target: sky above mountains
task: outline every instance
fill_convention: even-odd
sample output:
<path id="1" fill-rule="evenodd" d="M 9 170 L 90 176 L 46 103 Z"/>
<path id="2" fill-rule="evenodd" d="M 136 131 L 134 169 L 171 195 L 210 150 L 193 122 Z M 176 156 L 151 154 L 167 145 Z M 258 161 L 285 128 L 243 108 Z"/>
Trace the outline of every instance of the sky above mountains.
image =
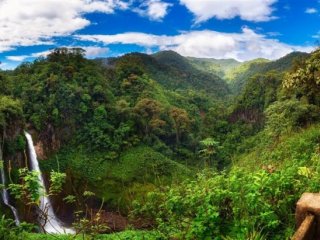
<path id="1" fill-rule="evenodd" d="M 277 59 L 293 51 L 312 51 L 320 38 L 320 0 L 0 0 L 0 60 L 2 69 L 11 69 L 25 61 L 31 61 L 38 57 L 45 56 L 52 49 L 58 47 L 81 47 L 85 49 L 88 58 L 116 56 L 135 51 L 148 53 L 152 53 L 160 50 L 173 50 L 185 56 L 209 58 L 232 58 L 242 61 L 260 58 Z"/>

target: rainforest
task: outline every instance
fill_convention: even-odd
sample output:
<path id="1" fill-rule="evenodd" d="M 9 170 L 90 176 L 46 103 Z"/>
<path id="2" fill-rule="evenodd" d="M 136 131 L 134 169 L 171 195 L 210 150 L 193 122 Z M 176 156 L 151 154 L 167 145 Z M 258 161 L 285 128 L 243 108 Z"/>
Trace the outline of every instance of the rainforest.
<path id="1" fill-rule="evenodd" d="M 162 51 L 154 54 L 130 53 L 120 57 L 87 59 L 82 48 L 56 48 L 46 57 L 41 57 L 32 62 L 23 63 L 13 70 L 1 70 L 0 117 L 2 195 L 0 229 L 1 239 L 290 239 L 295 230 L 295 205 L 303 192 L 319 192 L 320 172 L 320 49 L 310 53 L 294 52 L 274 61 L 263 59 L 241 62 L 231 59 L 218 60 L 184 57 L 173 51 Z"/>

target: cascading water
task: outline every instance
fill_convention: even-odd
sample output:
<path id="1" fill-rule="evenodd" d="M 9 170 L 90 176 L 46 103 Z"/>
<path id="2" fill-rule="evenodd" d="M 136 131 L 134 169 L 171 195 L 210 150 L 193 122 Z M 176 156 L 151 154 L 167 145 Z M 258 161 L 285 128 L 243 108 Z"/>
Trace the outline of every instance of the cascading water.
<path id="1" fill-rule="evenodd" d="M 64 227 L 61 222 L 56 216 L 53 209 L 51 202 L 48 196 L 47 197 L 47 193 L 45 185 L 39 165 L 36 153 L 33 142 L 32 137 L 29 133 L 25 132 L 25 135 L 27 140 L 30 158 L 30 166 L 31 170 L 38 172 L 38 177 L 41 188 L 40 190 L 43 192 L 42 196 L 40 200 L 40 206 L 41 212 L 45 213 L 46 217 L 44 220 L 44 218 L 40 218 L 40 223 L 43 227 L 45 232 L 50 233 L 58 234 L 61 233 L 70 233 L 70 234 L 74 233 L 74 230 L 69 228 Z"/>
<path id="2" fill-rule="evenodd" d="M 3 186 L 2 193 L 2 197 L 4 204 L 10 208 L 14 216 L 15 220 L 15 224 L 18 226 L 20 223 L 19 217 L 16 208 L 12 206 L 9 202 L 9 193 L 6 187 L 6 178 L 5 174 L 4 169 L 2 166 L 0 169 L 1 178 Z M 1 153 L 3 151 L 0 149 Z M 2 158 L 2 153 L 0 155 Z"/>

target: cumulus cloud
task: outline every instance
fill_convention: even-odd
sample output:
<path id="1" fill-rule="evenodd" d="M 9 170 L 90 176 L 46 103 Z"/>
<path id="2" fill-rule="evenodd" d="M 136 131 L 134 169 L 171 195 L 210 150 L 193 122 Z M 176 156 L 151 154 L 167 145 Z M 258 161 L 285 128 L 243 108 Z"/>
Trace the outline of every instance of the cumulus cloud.
<path id="1" fill-rule="evenodd" d="M 148 48 L 157 47 L 161 50 L 173 50 L 185 56 L 189 56 L 205 58 L 233 58 L 242 61 L 258 58 L 277 59 L 293 51 L 302 51 L 309 52 L 313 50 L 313 47 L 294 46 L 279 42 L 277 39 L 269 38 L 264 35 L 257 33 L 248 27 L 243 28 L 241 33 L 226 33 L 207 30 L 199 31 L 194 31 L 184 32 L 178 35 L 173 36 L 163 35 L 155 35 L 143 33 L 138 33 L 132 32 L 113 35 L 78 35 L 76 36 L 79 40 L 97 42 L 103 43 L 107 45 L 112 44 L 134 44 Z"/>
<path id="2" fill-rule="evenodd" d="M 143 3 L 139 5 L 140 6 L 132 10 L 142 16 L 147 17 L 151 20 L 160 21 L 166 16 L 169 8 L 170 6 L 171 8 L 172 4 L 158 0 L 146 0 L 148 1 L 143 1 Z"/>
<path id="3" fill-rule="evenodd" d="M 47 50 L 49 51 L 45 51 L 29 54 L 31 55 L 26 55 L 10 56 L 6 56 L 6 60 L 7 59 L 11 61 L 17 62 L 21 62 L 27 59 L 31 58 L 46 57 L 51 51 Z"/>
<path id="4" fill-rule="evenodd" d="M 212 18 L 223 19 L 231 19 L 237 17 L 239 17 L 244 20 L 256 22 L 268 21 L 274 18 L 272 15 L 273 10 L 272 5 L 278 0 L 222 0 L 180 0 L 180 4 L 184 5 L 191 12 L 195 15 L 195 19 L 196 23 L 204 22 Z"/>
<path id="5" fill-rule="evenodd" d="M 172 38 L 165 35 L 160 36 L 158 35 L 149 34 L 136 32 L 126 32 L 128 33 L 124 33 L 112 35 L 75 35 L 76 38 L 80 40 L 85 41 L 100 42 L 108 45 L 109 44 L 135 44 L 137 45 L 150 47 L 154 46 L 167 45 L 169 41 L 173 39 Z"/>
<path id="6" fill-rule="evenodd" d="M 90 21 L 83 16 L 85 13 L 99 12 L 111 14 L 117 9 L 124 9 L 128 8 L 128 4 L 121 0 L 44 0 L 0 0 L 0 52 L 11 50 L 18 46 L 49 45 L 53 44 L 52 38 L 55 37 L 68 35 L 89 25 Z"/>
<path id="7" fill-rule="evenodd" d="M 72 48 L 79 48 L 77 47 L 84 49 L 86 53 L 86 57 L 91 58 L 102 56 L 106 54 L 109 50 L 108 48 L 104 47 L 89 46 L 87 47 L 76 46 L 72 46 Z M 11 61 L 20 62 L 24 61 L 28 59 L 32 59 L 40 57 L 45 57 L 52 52 L 49 50 L 45 51 L 30 54 L 30 55 L 9 56 L 8 56 L 5 58 Z"/>
<path id="8" fill-rule="evenodd" d="M 29 55 L 21 55 L 19 56 L 7 56 L 6 58 L 11 61 L 14 61 L 19 62 L 23 61 L 29 57 Z"/>
<path id="9" fill-rule="evenodd" d="M 79 47 L 85 50 L 86 52 L 86 57 L 91 58 L 102 56 L 108 53 L 109 49 L 105 47 L 99 47 L 90 46 L 86 47 Z"/>
<path id="10" fill-rule="evenodd" d="M 307 8 L 305 12 L 305 13 L 310 14 L 314 14 L 318 12 L 318 10 L 314 8 Z"/>

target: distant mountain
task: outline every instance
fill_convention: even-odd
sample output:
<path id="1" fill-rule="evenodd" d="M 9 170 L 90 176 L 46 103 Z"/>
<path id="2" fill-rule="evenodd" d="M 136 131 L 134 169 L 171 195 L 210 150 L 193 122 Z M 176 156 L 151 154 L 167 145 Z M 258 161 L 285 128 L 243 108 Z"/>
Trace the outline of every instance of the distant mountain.
<path id="1" fill-rule="evenodd" d="M 296 61 L 305 59 L 308 55 L 307 53 L 295 52 L 289 54 L 277 60 L 272 61 L 262 58 L 247 61 L 242 63 L 234 59 L 220 59 L 206 58 L 184 57 L 173 51 L 163 51 L 150 55 L 139 53 L 133 53 L 127 54 L 121 57 L 115 58 L 97 59 L 105 66 L 112 67 L 118 62 L 125 61 L 137 64 L 149 75 L 156 81 L 167 88 L 174 90 L 181 89 L 185 89 L 202 90 L 219 98 L 223 97 L 230 94 L 238 95 L 242 90 L 247 81 L 256 74 L 263 74 L 271 71 L 284 72 L 290 70 Z"/>
<path id="2" fill-rule="evenodd" d="M 214 96 L 218 98 L 222 98 L 230 94 L 230 91 L 226 82 L 222 78 L 215 74 L 197 68 L 186 58 L 173 51 L 164 51 L 151 55 L 139 53 L 130 53 L 118 58 L 103 59 L 99 59 L 100 62 L 107 67 L 112 67 L 123 62 L 129 65 L 136 65 L 142 68 L 150 77 L 163 86 L 168 89 L 175 90 L 185 90 L 189 89 L 199 91 L 203 91 L 210 95 Z"/>
<path id="3" fill-rule="evenodd" d="M 285 72 L 290 70 L 293 66 L 295 61 L 306 59 L 310 55 L 302 52 L 293 52 L 279 59 L 274 61 L 270 61 L 266 59 L 257 59 L 250 61 L 245 62 L 237 66 L 237 67 L 230 71 L 225 75 L 225 79 L 229 84 L 231 91 L 235 94 L 240 93 L 247 81 L 252 77 L 257 74 L 263 74 L 271 71 L 275 71 L 279 73 Z"/>
<path id="4" fill-rule="evenodd" d="M 200 58 L 188 57 L 189 62 L 195 67 L 200 70 L 215 74 L 224 79 L 227 74 L 227 73 L 235 69 L 242 63 L 234 59 L 222 59 L 204 58 Z"/>
<path id="5" fill-rule="evenodd" d="M 265 117 L 264 112 L 268 107 L 278 99 L 278 93 L 280 90 L 282 85 L 283 73 L 295 69 L 296 63 L 294 62 L 305 59 L 310 55 L 303 53 L 296 52 L 286 55 L 286 56 L 275 61 L 256 60 L 244 63 L 238 67 L 238 68 L 231 77 L 230 84 L 236 94 L 235 102 L 230 117 L 231 122 L 241 122 L 252 125 L 252 129 L 259 130 L 264 126 Z"/>
<path id="6" fill-rule="evenodd" d="M 248 79 L 256 74 L 261 73 L 261 74 L 266 73 L 270 71 L 274 71 L 281 72 L 288 71 L 293 66 L 294 62 L 300 59 L 305 59 L 308 55 L 307 53 L 299 52 L 293 52 L 277 60 L 273 61 L 268 60 L 263 58 L 260 58 L 244 62 L 240 62 L 234 59 L 222 59 L 200 58 L 188 57 L 189 63 L 199 70 L 209 73 L 214 74 L 225 80 L 229 85 L 230 89 L 233 94 L 239 94 L 243 88 Z"/>

